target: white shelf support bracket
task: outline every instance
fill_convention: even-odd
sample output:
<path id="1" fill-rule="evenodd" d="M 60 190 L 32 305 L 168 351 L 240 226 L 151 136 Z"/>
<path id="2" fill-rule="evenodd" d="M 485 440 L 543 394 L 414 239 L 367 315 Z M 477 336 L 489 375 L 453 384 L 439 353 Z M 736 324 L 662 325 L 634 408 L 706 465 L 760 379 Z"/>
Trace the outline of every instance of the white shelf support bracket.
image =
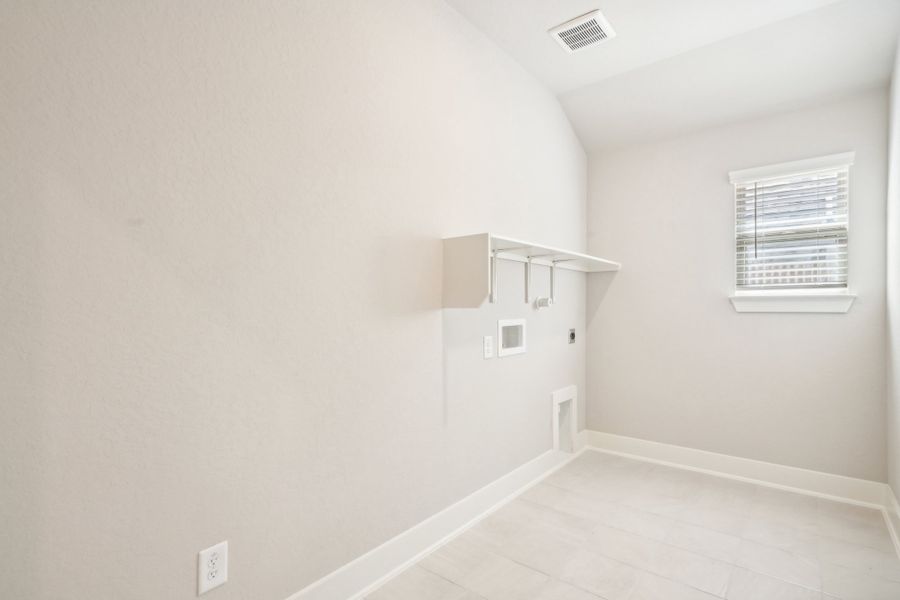
<path id="1" fill-rule="evenodd" d="M 550 269 L 550 294 L 551 302 L 555 304 L 556 300 L 555 295 L 555 279 L 556 269 L 557 263 L 564 262 L 573 259 L 561 259 L 552 261 Z"/>
<path id="2" fill-rule="evenodd" d="M 550 298 L 551 302 L 555 304 L 556 299 L 555 298 L 555 277 L 556 261 L 553 261 L 550 266 Z"/>
<path id="3" fill-rule="evenodd" d="M 489 301 L 491 303 L 496 303 L 498 294 L 497 291 L 497 251 L 492 249 L 490 257 L 490 278 Z"/>
<path id="4" fill-rule="evenodd" d="M 525 303 L 530 305 L 531 299 L 530 292 L 530 288 L 532 280 L 532 257 L 528 256 L 525 266 Z"/>

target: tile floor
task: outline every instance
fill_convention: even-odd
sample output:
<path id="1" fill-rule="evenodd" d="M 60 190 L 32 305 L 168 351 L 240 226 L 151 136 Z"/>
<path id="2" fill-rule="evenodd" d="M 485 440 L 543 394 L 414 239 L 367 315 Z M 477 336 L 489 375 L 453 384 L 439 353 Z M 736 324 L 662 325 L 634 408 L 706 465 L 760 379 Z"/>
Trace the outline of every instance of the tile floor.
<path id="1" fill-rule="evenodd" d="M 589 451 L 367 596 L 367 600 L 779 600 L 900 600 L 900 567 L 880 511 L 878 511 Z"/>

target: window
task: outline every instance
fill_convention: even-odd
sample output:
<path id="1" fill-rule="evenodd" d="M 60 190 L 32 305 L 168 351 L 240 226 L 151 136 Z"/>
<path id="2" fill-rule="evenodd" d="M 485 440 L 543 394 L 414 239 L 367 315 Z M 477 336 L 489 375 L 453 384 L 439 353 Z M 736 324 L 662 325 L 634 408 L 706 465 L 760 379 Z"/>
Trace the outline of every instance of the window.
<path id="1" fill-rule="evenodd" d="M 735 192 L 735 251 L 736 299 L 746 294 L 772 298 L 766 305 L 785 307 L 785 296 L 790 295 L 811 298 L 815 295 L 843 295 L 846 308 L 841 313 L 850 307 L 846 302 L 848 285 L 849 168 L 853 161 L 853 153 L 836 155 L 734 172 L 730 176 Z M 802 301 L 795 311 L 808 312 L 810 301 Z M 829 303 L 813 300 L 811 305 L 820 307 Z"/>

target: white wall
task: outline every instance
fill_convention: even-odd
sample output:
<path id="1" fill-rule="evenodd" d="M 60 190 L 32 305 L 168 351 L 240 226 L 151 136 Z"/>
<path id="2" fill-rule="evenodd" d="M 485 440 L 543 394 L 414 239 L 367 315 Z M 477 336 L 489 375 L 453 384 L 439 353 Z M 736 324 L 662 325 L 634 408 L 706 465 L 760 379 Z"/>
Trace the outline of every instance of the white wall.
<path id="1" fill-rule="evenodd" d="M 888 480 L 896 498 L 900 498 L 900 42 L 898 48 L 893 74 L 890 99 L 889 140 L 889 171 L 887 213 L 887 305 L 888 341 L 887 446 Z M 893 515 L 898 519 L 897 528 L 900 532 L 900 515 Z"/>
<path id="2" fill-rule="evenodd" d="M 34 600 L 119 598 L 180 600 L 195 597 L 196 551 L 226 538 L 231 542 L 231 579 L 215 598 L 279 600 L 551 447 L 550 390 L 583 380 L 584 344 L 566 345 L 567 328 L 584 326 L 584 276 L 567 272 L 560 280 L 560 306 L 537 315 L 520 303 L 515 265 L 505 265 L 503 305 L 476 311 L 441 311 L 441 237 L 490 230 L 569 248 L 585 245 L 586 158 L 556 100 L 451 9 L 438 0 L 247 2 L 228 0 L 81 3 L 15 0 L 0 5 L 0 433 L 0 597 Z M 482 361 L 480 336 L 494 332 L 496 317 L 528 313 L 532 333 L 528 355 Z"/>
<path id="3" fill-rule="evenodd" d="M 720 127 L 677 138 L 591 155 L 589 167 L 589 249 L 595 254 L 623 262 L 619 274 L 588 280 L 588 425 L 591 429 L 873 480 L 885 481 L 885 227 L 887 95 L 881 88 L 805 110 Z M 848 314 L 737 314 L 727 299 L 734 285 L 733 192 L 726 175 L 732 170 L 848 151 L 856 150 L 856 163 L 851 172 L 850 279 L 858 299 Z"/>

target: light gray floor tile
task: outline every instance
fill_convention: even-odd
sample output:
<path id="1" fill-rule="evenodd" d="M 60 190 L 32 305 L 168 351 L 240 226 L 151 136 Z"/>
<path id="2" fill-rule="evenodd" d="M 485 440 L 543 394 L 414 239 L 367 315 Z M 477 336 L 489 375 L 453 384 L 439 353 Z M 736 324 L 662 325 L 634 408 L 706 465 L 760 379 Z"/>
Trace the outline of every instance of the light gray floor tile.
<path id="1" fill-rule="evenodd" d="M 566 539 L 584 540 L 589 537 L 595 526 L 592 521 L 529 502 L 518 498 L 492 514 L 471 528 L 470 531 L 490 548 L 495 550 L 508 546 L 512 538 L 520 535 L 524 528 L 547 526 L 554 527 Z"/>
<path id="2" fill-rule="evenodd" d="M 535 485 L 524 492 L 519 498 L 525 501 L 559 510 L 561 505 L 572 497 L 581 498 L 585 506 L 585 510 L 591 515 L 594 511 L 595 503 L 599 501 L 583 497 L 568 489 L 541 482 Z"/>
<path id="3" fill-rule="evenodd" d="M 418 564 L 429 571 L 457 584 L 462 584 L 473 571 L 493 554 L 484 545 L 473 532 L 469 531 L 444 545 L 421 560 Z"/>
<path id="4" fill-rule="evenodd" d="M 545 480 L 546 484 L 569 490 L 590 498 L 603 501 L 618 502 L 629 496 L 630 492 L 627 488 L 632 483 L 615 483 L 611 481 L 607 481 L 599 482 L 595 479 L 580 477 L 576 480 L 570 479 L 561 475 L 560 477 L 551 481 Z"/>
<path id="5" fill-rule="evenodd" d="M 661 550 L 656 567 L 648 570 L 664 577 L 717 596 L 724 596 L 730 574 L 733 569 L 732 565 L 703 556 L 683 549 L 671 546 L 666 546 Z"/>
<path id="6" fill-rule="evenodd" d="M 698 506 L 716 509 L 745 516 L 751 512 L 758 486 L 740 481 L 721 478 L 713 478 L 698 488 L 692 498 Z"/>
<path id="7" fill-rule="evenodd" d="M 808 588 L 818 590 L 822 590 L 821 571 L 817 560 L 793 554 L 780 549 L 744 540 L 741 544 L 736 564 L 747 569 Z"/>
<path id="8" fill-rule="evenodd" d="M 739 536 L 743 533 L 750 519 L 746 516 L 726 510 L 700 506 L 695 503 L 688 503 L 677 510 L 666 513 L 671 518 L 730 535 Z"/>
<path id="9" fill-rule="evenodd" d="M 591 485 L 596 484 L 595 478 L 590 476 L 577 474 L 565 468 L 557 471 L 548 476 L 541 481 L 542 485 L 550 485 L 564 489 L 573 490 L 583 490 Z"/>
<path id="10" fill-rule="evenodd" d="M 636 586 L 640 571 L 633 567 L 585 549 L 580 549 L 574 554 L 561 575 L 561 579 L 579 588 L 593 593 L 607 600 L 627 600 Z"/>
<path id="11" fill-rule="evenodd" d="M 879 511 L 594 452 L 586 453 L 483 520 L 368 596 L 369 600 L 711 600 L 900 600 L 900 566 Z"/>
<path id="12" fill-rule="evenodd" d="M 809 533 L 814 533 L 818 532 L 819 518 L 816 499 L 812 497 L 775 489 L 759 488 L 750 515 L 754 521 L 763 521 L 778 524 Z"/>
<path id="13" fill-rule="evenodd" d="M 879 578 L 859 571 L 837 566 L 829 566 L 823 573 L 823 591 L 827 594 L 832 595 L 843 600 L 897 600 L 900 596 L 900 583 Z"/>
<path id="14" fill-rule="evenodd" d="M 546 506 L 555 510 L 588 520 L 595 524 L 600 524 L 663 541 L 671 524 L 671 520 L 617 503 L 588 496 L 573 491 L 546 485 L 537 485 L 521 497 L 525 500 Z"/>
<path id="15" fill-rule="evenodd" d="M 533 503 L 521 500 L 517 500 L 512 503 L 518 505 L 520 512 L 525 518 L 554 527 L 564 532 L 569 536 L 583 540 L 590 536 L 596 526 L 596 522 L 587 518 L 552 508 L 539 506 Z"/>
<path id="16" fill-rule="evenodd" d="M 533 600 L 608 600 L 589 592 L 564 582 L 555 579 L 547 582 L 537 590 Z"/>
<path id="17" fill-rule="evenodd" d="M 814 497 L 790 491 L 775 488 L 759 487 L 754 498 L 754 504 L 758 506 L 765 506 L 773 508 L 787 508 L 804 511 L 816 514 L 818 505 L 818 499 Z"/>
<path id="18" fill-rule="evenodd" d="M 819 545 L 820 537 L 811 533 L 792 528 L 784 524 L 771 522 L 760 519 L 752 519 L 748 521 L 743 535 L 745 539 L 765 545 L 774 547 L 809 558 L 816 559 L 819 554 Z"/>
<path id="19" fill-rule="evenodd" d="M 874 524 L 844 519 L 836 519 L 820 515 L 815 532 L 819 535 L 858 545 L 865 546 L 888 552 L 893 550 L 893 544 L 884 523 Z"/>
<path id="20" fill-rule="evenodd" d="M 582 454 L 566 466 L 565 471 L 571 473 L 589 477 L 593 477 L 624 466 L 628 471 L 627 466 L 619 457 L 592 452 L 588 452 Z"/>
<path id="21" fill-rule="evenodd" d="M 673 517 L 681 511 L 695 505 L 686 499 L 661 493 L 651 489 L 643 488 L 631 490 L 619 500 L 623 505 L 650 513 L 668 517 Z"/>
<path id="22" fill-rule="evenodd" d="M 466 532 L 467 537 L 484 545 L 486 549 L 496 549 L 504 544 L 521 529 L 523 522 L 530 522 L 517 509 L 515 505 L 508 505 L 488 516 L 477 523 Z"/>
<path id="23" fill-rule="evenodd" d="M 636 487 L 636 492 L 651 492 L 662 495 L 685 499 L 695 494 L 698 488 L 707 483 L 706 476 L 689 471 L 673 469 L 669 467 L 656 466 L 647 473 Z"/>
<path id="24" fill-rule="evenodd" d="M 668 530 L 664 541 L 672 545 L 692 551 L 707 557 L 726 562 L 732 563 L 736 560 L 741 539 L 738 537 L 687 523 L 673 522 Z"/>
<path id="25" fill-rule="evenodd" d="M 843 520 L 848 520 L 876 526 L 882 526 L 884 519 L 881 510 L 824 499 L 817 499 L 817 505 L 820 516 L 824 518 L 835 518 Z"/>
<path id="26" fill-rule="evenodd" d="M 532 522 L 523 526 L 522 530 L 513 535 L 501 546 L 495 552 L 538 571 L 555 577 L 559 576 L 581 544 L 582 540 L 559 528 L 540 522 L 536 523 Z"/>
<path id="27" fill-rule="evenodd" d="M 604 525 L 655 540 L 662 541 L 666 539 L 672 527 L 677 523 L 668 518 L 620 504 L 611 507 L 600 515 L 598 520 Z"/>
<path id="28" fill-rule="evenodd" d="M 819 542 L 819 558 L 825 568 L 829 565 L 838 565 L 886 579 L 900 582 L 900 561 L 894 552 L 887 552 L 827 538 L 821 538 Z"/>
<path id="29" fill-rule="evenodd" d="M 639 581 L 632 595 L 628 600 L 720 600 L 719 596 L 715 596 L 669 579 L 648 573 L 642 573 Z"/>
<path id="30" fill-rule="evenodd" d="M 367 600 L 480 600 L 477 595 L 456 584 L 417 566 L 413 566 L 391 580 L 373 593 L 367 596 Z"/>
<path id="31" fill-rule="evenodd" d="M 726 596 L 727 600 L 821 600 L 822 594 L 818 591 L 805 588 L 741 568 L 736 566 L 730 580 Z"/>
<path id="32" fill-rule="evenodd" d="M 548 576 L 504 557 L 497 555 L 490 555 L 481 562 L 458 583 L 487 600 L 529 600 L 535 597 L 540 589 L 550 580 Z"/>
<path id="33" fill-rule="evenodd" d="M 665 547 L 663 543 L 617 529 L 600 526 L 586 544 L 588 550 L 634 567 L 652 572 L 658 571 L 662 551 Z"/>

